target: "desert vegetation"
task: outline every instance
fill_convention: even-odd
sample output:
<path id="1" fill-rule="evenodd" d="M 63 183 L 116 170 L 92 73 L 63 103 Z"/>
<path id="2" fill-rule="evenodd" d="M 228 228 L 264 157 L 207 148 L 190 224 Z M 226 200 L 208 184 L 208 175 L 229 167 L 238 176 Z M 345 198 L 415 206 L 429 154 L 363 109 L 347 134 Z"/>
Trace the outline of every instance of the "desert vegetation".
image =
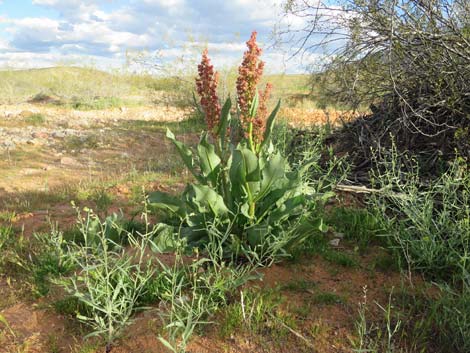
<path id="1" fill-rule="evenodd" d="M 309 75 L 267 75 L 256 31 L 251 34 L 238 67 L 217 72 L 207 49 L 200 54 L 198 67 L 184 77 L 102 72 L 91 68 L 58 67 L 49 69 L 0 72 L 0 352 L 212 352 L 364 352 L 393 353 L 470 351 L 470 179 L 468 158 L 469 102 L 469 67 L 468 4 L 464 1 L 351 1 L 328 3 L 292 0 L 285 2 L 284 14 L 312 19 L 302 31 L 284 27 L 278 35 L 298 39 L 298 51 L 309 50 L 312 37 L 322 35 L 324 48 L 339 40 L 324 68 Z"/>

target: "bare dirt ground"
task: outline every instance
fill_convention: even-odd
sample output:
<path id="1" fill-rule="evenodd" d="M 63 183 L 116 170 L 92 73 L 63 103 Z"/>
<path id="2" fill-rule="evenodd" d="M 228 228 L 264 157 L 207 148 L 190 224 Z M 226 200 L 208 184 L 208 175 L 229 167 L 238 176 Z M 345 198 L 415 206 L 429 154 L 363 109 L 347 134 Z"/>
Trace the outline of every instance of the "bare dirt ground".
<path id="1" fill-rule="evenodd" d="M 162 137 L 163 127 L 160 132 L 146 131 L 147 126 L 151 128 L 154 124 L 169 122 L 178 123 L 187 118 L 191 111 L 174 108 L 149 108 L 137 107 L 98 111 L 77 111 L 46 106 L 26 104 L 11 106 L 0 106 L 0 145 L 2 177 L 0 181 L 0 188 L 8 192 L 36 189 L 47 181 L 50 186 L 94 176 L 101 170 L 108 172 L 123 165 L 136 164 L 149 160 L 150 151 L 159 151 L 165 153 L 167 144 Z M 34 122 L 39 116 L 44 121 Z"/>

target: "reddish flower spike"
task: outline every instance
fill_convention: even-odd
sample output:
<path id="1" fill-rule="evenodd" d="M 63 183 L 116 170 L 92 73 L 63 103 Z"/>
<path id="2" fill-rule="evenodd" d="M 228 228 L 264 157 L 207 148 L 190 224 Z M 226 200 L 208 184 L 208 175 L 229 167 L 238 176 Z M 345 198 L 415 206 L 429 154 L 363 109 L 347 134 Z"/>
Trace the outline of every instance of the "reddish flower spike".
<path id="1" fill-rule="evenodd" d="M 248 50 L 244 54 L 243 60 L 238 70 L 239 75 L 236 82 L 237 94 L 237 101 L 240 112 L 240 118 L 243 128 L 246 132 L 249 124 L 253 122 L 249 114 L 252 102 L 256 94 L 257 86 L 262 76 L 264 67 L 264 62 L 259 59 L 262 51 L 257 45 L 256 40 L 257 32 L 254 31 L 247 43 Z"/>
<path id="2" fill-rule="evenodd" d="M 208 56 L 208 50 L 205 49 L 202 56 L 202 60 L 198 67 L 199 76 L 196 80 L 197 91 L 200 97 L 200 102 L 205 114 L 205 118 L 208 130 L 215 139 L 216 136 L 216 128 L 219 126 L 221 107 L 217 94 L 217 89 L 219 77 L 218 72 L 214 72 L 214 68 Z"/>

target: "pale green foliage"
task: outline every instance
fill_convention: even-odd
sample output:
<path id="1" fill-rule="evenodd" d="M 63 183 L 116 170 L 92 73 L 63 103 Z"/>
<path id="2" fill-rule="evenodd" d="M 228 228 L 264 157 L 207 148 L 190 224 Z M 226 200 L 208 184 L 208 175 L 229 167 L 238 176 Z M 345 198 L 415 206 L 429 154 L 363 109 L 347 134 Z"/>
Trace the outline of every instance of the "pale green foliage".
<path id="1" fill-rule="evenodd" d="M 422 182 L 419 178 L 419 174 L 416 168 L 410 172 L 404 172 L 398 158 L 396 149 L 392 149 L 390 158 L 384 160 L 381 164 L 384 168 L 382 172 L 377 172 L 373 180 L 382 190 L 371 199 L 372 206 L 379 210 L 384 217 L 385 225 L 393 239 L 410 268 L 422 271 L 435 278 L 447 280 L 455 277 L 459 282 L 470 270 L 470 175 L 465 160 L 458 159 L 451 163 L 449 169 L 438 178 L 430 182 Z"/>
<path id="2" fill-rule="evenodd" d="M 223 262 L 221 257 L 223 253 L 220 242 L 216 239 L 212 239 L 207 248 L 208 258 L 196 258 L 190 265 L 183 265 L 181 253 L 177 250 L 174 266 L 164 268 L 167 281 L 170 285 L 170 289 L 162 292 L 162 299 L 166 310 L 161 313 L 164 325 L 165 336 L 159 336 L 160 341 L 174 353 L 186 353 L 186 347 L 190 338 L 197 327 L 210 324 L 210 317 L 227 303 L 227 294 L 232 292 L 249 280 L 254 278 L 252 274 L 256 264 L 237 266 L 233 263 L 227 264 Z"/>
<path id="3" fill-rule="evenodd" d="M 63 256 L 73 262 L 77 268 L 78 274 L 62 278 L 58 282 L 70 294 L 75 297 L 87 308 L 86 312 L 77 313 L 77 318 L 91 326 L 92 331 L 88 336 L 100 336 L 104 338 L 108 348 L 122 331 L 122 329 L 131 323 L 131 317 L 137 308 L 136 304 L 144 292 L 146 284 L 154 274 L 155 268 L 144 256 L 150 245 L 151 238 L 155 235 L 155 229 L 136 235 L 128 232 L 127 238 L 134 251 L 128 252 L 119 244 L 113 241 L 108 235 L 111 229 L 121 227 L 109 218 L 103 223 L 89 210 L 85 218 L 79 217 L 80 230 L 83 236 L 83 244 L 76 244 L 72 242 L 65 244 L 67 249 Z M 57 248 L 62 248 L 63 244 L 57 243 Z"/>

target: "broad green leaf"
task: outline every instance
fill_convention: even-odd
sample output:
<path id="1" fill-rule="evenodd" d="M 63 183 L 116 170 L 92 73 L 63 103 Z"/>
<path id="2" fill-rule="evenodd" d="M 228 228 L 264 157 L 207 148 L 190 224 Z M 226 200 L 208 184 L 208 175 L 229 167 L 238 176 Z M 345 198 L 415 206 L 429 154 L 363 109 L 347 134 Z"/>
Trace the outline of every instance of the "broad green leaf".
<path id="1" fill-rule="evenodd" d="M 274 207 L 275 208 L 278 203 L 291 189 L 286 180 L 285 185 L 281 185 L 277 188 L 271 191 L 264 197 L 258 201 L 257 206 L 257 211 L 260 217 L 266 212 L 270 209 Z"/>
<path id="2" fill-rule="evenodd" d="M 295 224 L 291 230 L 292 237 L 291 238 L 286 245 L 286 249 L 291 249 L 299 247 L 301 244 L 303 242 L 317 232 L 314 231 L 316 230 L 312 230 L 312 224 L 306 220 L 308 218 L 308 214 L 303 216 L 304 220 L 299 223 Z"/>
<path id="3" fill-rule="evenodd" d="M 193 195 L 193 202 L 197 205 L 199 212 L 212 212 L 216 216 L 221 216 L 227 214 L 228 210 L 221 195 L 220 195 L 210 187 L 206 185 L 192 185 Z"/>
<path id="4" fill-rule="evenodd" d="M 170 131 L 172 130 L 167 129 L 166 136 L 166 137 L 172 141 L 186 166 L 190 171 L 199 181 L 203 182 L 202 178 L 197 174 L 195 169 L 194 167 L 194 163 L 193 159 L 192 152 L 188 147 L 181 142 L 177 140 L 176 141 L 175 135 Z"/>
<path id="5" fill-rule="evenodd" d="M 253 182 L 260 181 L 260 172 L 258 158 L 255 153 L 250 150 L 250 149 L 245 147 L 241 147 L 240 150 L 243 160 L 243 166 L 245 170 L 245 181 L 249 182 Z"/>
<path id="6" fill-rule="evenodd" d="M 215 152 L 214 145 L 210 144 L 207 140 L 207 133 L 204 133 L 201 138 L 201 140 L 197 147 L 200 162 L 201 170 L 202 174 L 215 186 L 217 182 L 218 174 L 220 168 L 220 164 L 221 160 Z"/>
<path id="7" fill-rule="evenodd" d="M 161 253 L 175 250 L 178 245 L 178 240 L 177 240 L 175 227 L 161 223 L 158 223 L 156 230 L 156 236 L 152 239 L 151 246 L 152 251 L 157 253 Z"/>
<path id="8" fill-rule="evenodd" d="M 185 205 L 181 199 L 160 191 L 156 191 L 149 194 L 148 196 L 148 200 L 151 205 L 157 207 L 161 209 L 167 210 L 181 217 L 184 217 L 186 213 L 185 209 Z"/>
<path id="9" fill-rule="evenodd" d="M 272 190 L 276 184 L 286 179 L 285 172 L 285 160 L 279 153 L 272 156 L 269 161 L 267 161 L 262 171 L 262 175 L 261 186 L 259 193 L 255 197 L 255 201 L 260 200 Z"/>
<path id="10" fill-rule="evenodd" d="M 229 163 L 229 175 L 232 185 L 233 186 L 240 187 L 246 180 L 246 170 L 244 166 L 244 161 L 243 156 L 241 150 L 235 149 L 232 154 L 231 160 L 230 158 Z"/>
<path id="11" fill-rule="evenodd" d="M 247 182 L 247 185 L 250 190 L 251 194 L 252 195 L 256 195 L 259 191 L 261 186 L 259 181 L 254 181 L 256 182 Z"/>
<path id="12" fill-rule="evenodd" d="M 256 225 L 247 229 L 246 228 L 248 243 L 253 247 L 263 244 L 267 234 L 268 234 L 269 230 L 269 226 L 265 224 L 260 224 L 262 225 Z"/>
<path id="13" fill-rule="evenodd" d="M 244 202 L 240 208 L 240 211 L 245 217 L 249 219 L 252 218 L 249 213 L 249 204 L 245 202 L 245 204 Z"/>
<path id="14" fill-rule="evenodd" d="M 279 222 L 285 220 L 291 216 L 295 215 L 296 211 L 301 206 L 305 204 L 305 197 L 302 195 L 297 195 L 287 200 L 282 204 L 278 206 L 275 210 L 269 214 L 269 221 L 273 223 Z"/>
<path id="15" fill-rule="evenodd" d="M 200 228 L 204 226 L 206 220 L 202 214 L 198 214 L 193 217 L 191 217 L 188 223 L 193 225 L 190 227 L 184 227 L 180 229 L 180 236 L 184 239 L 186 239 L 188 244 L 192 247 L 197 247 L 201 243 L 206 242 L 208 238 L 207 235 L 207 231 Z"/>
<path id="16" fill-rule="evenodd" d="M 267 120 L 266 124 L 265 133 L 264 131 L 263 141 L 260 148 L 264 148 L 265 145 L 270 142 L 270 138 L 273 128 L 276 116 L 280 108 L 281 104 L 281 100 L 279 100 L 275 108 L 271 113 Z"/>
<path id="17" fill-rule="evenodd" d="M 241 201 L 248 196 L 248 192 L 252 193 L 258 192 L 259 188 L 260 173 L 259 168 L 258 157 L 249 149 L 243 146 L 240 146 L 233 151 L 229 166 L 229 176 L 232 187 L 232 199 Z"/>
<path id="18" fill-rule="evenodd" d="M 232 159 L 230 165 L 230 169 L 229 173 L 232 184 L 243 184 L 248 181 L 259 181 L 260 179 L 259 167 L 258 158 L 251 150 L 243 146 L 240 146 L 232 152 Z"/>

